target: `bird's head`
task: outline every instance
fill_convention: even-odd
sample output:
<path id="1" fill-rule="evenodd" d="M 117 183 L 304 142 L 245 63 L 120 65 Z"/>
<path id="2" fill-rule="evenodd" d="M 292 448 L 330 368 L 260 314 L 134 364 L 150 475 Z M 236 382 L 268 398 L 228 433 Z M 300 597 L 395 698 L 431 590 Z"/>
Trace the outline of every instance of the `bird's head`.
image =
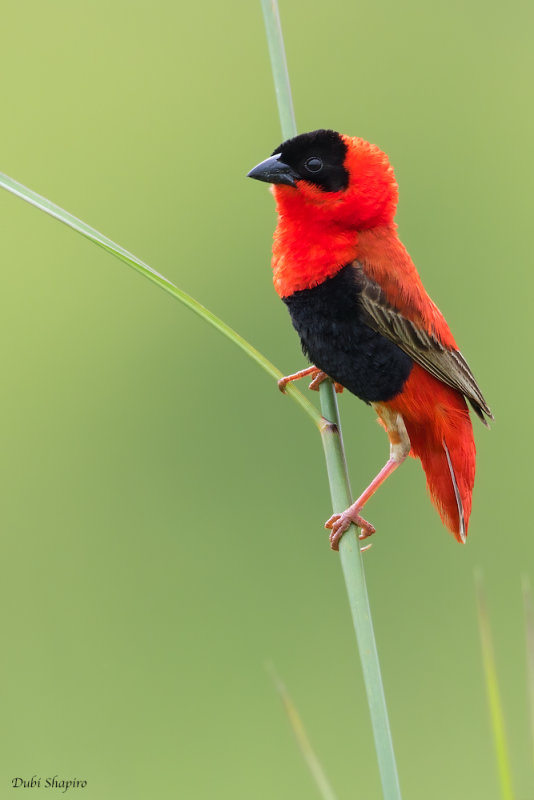
<path id="1" fill-rule="evenodd" d="M 319 130 L 297 136 L 282 143 L 269 158 L 259 164 L 248 173 L 249 177 L 273 184 L 273 191 L 280 214 L 301 218 L 309 217 L 316 222 L 328 222 L 358 230 L 389 224 L 393 221 L 397 205 L 398 191 L 394 173 L 386 155 L 376 146 L 356 137 L 349 137 L 330 130 Z"/>

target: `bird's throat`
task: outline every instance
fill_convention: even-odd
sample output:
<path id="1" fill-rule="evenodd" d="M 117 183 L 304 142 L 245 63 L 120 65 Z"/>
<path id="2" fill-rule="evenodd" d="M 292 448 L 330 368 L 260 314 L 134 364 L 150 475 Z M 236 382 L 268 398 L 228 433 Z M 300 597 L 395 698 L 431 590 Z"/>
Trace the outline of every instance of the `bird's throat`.
<path id="1" fill-rule="evenodd" d="M 357 231 L 333 226 L 303 226 L 289 222 L 282 216 L 279 220 L 274 236 L 272 265 L 274 287 L 281 298 L 288 297 L 298 291 L 313 288 L 336 274 L 344 266 L 355 259 L 357 254 Z"/>

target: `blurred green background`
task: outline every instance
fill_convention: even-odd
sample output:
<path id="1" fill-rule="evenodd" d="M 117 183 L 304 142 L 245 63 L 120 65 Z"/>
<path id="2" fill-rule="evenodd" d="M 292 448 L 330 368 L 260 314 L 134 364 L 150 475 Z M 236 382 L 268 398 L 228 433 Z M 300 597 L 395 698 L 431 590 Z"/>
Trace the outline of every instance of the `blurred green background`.
<path id="1" fill-rule="evenodd" d="M 1 192 L 2 490 L 1 590 L 2 701 L 0 797 L 10 797 L 12 777 L 54 776 L 89 780 L 84 798 L 310 798 L 317 796 L 264 663 L 273 661 L 292 695 L 340 798 L 381 796 L 360 668 L 338 558 L 329 551 L 322 525 L 331 512 L 320 440 L 306 416 L 254 364 L 183 307 L 95 246 L 5 192 Z M 530 403 L 532 397 L 531 230 L 533 210 L 532 4 L 391 2 L 301 2 L 283 2 L 281 10 L 299 130 L 330 127 L 377 142 L 390 156 L 400 182 L 399 230 L 430 292 L 445 314 L 497 417 L 490 433 L 475 420 L 479 465 L 468 546 L 456 545 L 429 503 L 419 462 L 406 464 L 370 504 L 368 515 L 379 531 L 365 562 L 403 792 L 411 800 L 499 797 L 475 614 L 473 571 L 478 564 L 485 574 L 518 799 L 533 798 L 534 784 L 528 734 L 520 575 L 533 572 Z M 276 214 L 267 188 L 244 178 L 248 170 L 281 141 L 259 0 L 250 2 L 18 2 L 4 0 L 1 58 L 1 170 L 66 208 L 144 259 L 225 319 L 287 373 L 304 365 L 296 336 L 271 284 L 270 249 Z M 366 405 L 346 394 L 340 399 L 353 488 L 365 486 L 386 458 L 387 441 Z"/>

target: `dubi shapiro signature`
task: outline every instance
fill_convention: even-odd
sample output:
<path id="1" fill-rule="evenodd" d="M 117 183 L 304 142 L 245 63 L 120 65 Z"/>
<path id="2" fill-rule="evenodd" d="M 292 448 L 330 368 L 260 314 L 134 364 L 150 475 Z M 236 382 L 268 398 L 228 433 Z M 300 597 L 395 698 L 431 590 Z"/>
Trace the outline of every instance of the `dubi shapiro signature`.
<path id="1" fill-rule="evenodd" d="M 70 789 L 84 789 L 87 785 L 88 781 L 84 779 L 65 779 L 56 774 L 52 777 L 42 777 L 34 774 L 31 778 L 15 777 L 11 779 L 11 784 L 13 789 L 24 788 L 53 788 L 58 790 L 62 793 L 66 792 Z"/>

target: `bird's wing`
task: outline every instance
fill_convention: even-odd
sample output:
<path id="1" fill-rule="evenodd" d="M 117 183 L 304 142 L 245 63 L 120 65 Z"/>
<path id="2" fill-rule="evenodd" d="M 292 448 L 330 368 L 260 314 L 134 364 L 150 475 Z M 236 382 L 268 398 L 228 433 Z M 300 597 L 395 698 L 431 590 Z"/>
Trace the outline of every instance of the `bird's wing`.
<path id="1" fill-rule="evenodd" d="M 367 325 L 392 341 L 428 372 L 444 383 L 459 391 L 466 397 L 481 420 L 487 425 L 484 414 L 493 420 L 493 416 L 469 367 L 459 350 L 447 348 L 436 338 L 410 320 L 389 302 L 383 289 L 367 275 L 361 265 L 356 261 L 353 265 L 354 276 L 359 292 L 360 305 L 364 315 L 364 320 Z"/>

